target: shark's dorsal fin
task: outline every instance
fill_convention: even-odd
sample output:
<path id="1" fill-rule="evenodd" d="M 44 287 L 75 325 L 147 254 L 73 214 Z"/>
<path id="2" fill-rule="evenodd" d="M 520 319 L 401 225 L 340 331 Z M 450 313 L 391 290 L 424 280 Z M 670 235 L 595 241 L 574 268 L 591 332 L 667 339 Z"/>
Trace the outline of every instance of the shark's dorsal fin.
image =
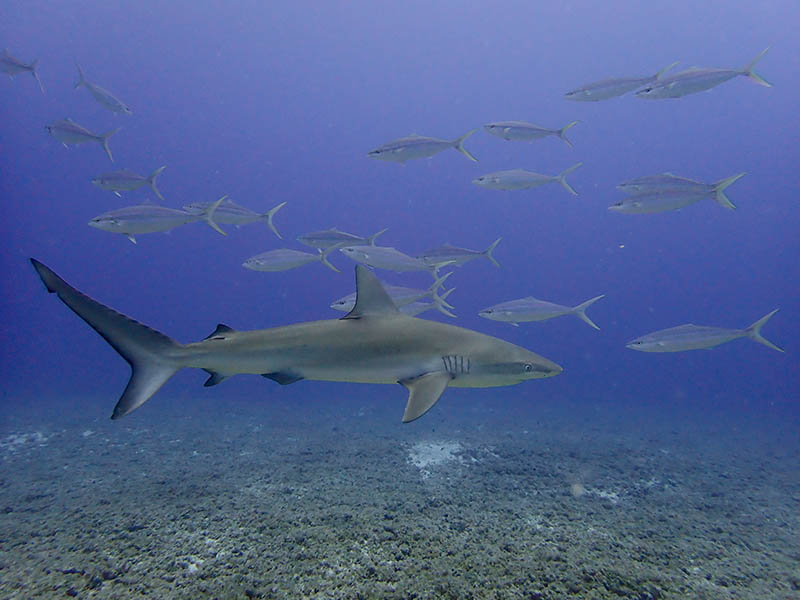
<path id="1" fill-rule="evenodd" d="M 204 339 L 207 340 L 212 338 L 216 336 L 223 336 L 226 334 L 234 333 L 237 331 L 232 328 L 226 325 L 220 323 L 213 332 Z"/>
<path id="2" fill-rule="evenodd" d="M 402 420 L 405 423 L 415 420 L 427 412 L 438 400 L 451 380 L 451 376 L 447 372 L 439 371 L 424 374 L 420 376 L 399 382 L 410 391 L 407 405 Z"/>
<path id="3" fill-rule="evenodd" d="M 388 316 L 398 314 L 398 309 L 377 278 L 368 268 L 362 265 L 356 265 L 355 269 L 356 277 L 356 301 L 354 307 L 343 319 L 357 319 L 367 316 Z"/>

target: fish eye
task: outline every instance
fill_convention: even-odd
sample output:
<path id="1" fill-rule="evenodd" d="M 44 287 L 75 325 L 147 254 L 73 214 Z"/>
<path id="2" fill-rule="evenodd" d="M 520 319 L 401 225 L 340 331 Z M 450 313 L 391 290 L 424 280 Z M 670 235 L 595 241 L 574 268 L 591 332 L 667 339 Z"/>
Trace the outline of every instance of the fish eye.
<path id="1" fill-rule="evenodd" d="M 524 364 L 523 368 L 525 372 L 530 372 L 533 370 L 533 366 L 531 364 L 527 363 L 525 364 Z"/>

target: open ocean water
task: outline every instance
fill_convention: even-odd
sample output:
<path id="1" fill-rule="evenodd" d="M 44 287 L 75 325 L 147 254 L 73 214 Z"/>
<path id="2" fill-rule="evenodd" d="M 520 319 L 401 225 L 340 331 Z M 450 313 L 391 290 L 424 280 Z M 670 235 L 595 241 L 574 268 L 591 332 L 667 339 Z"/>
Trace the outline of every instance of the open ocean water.
<path id="1" fill-rule="evenodd" d="M 800 254 L 798 77 L 800 8 L 796 2 L 360 2 L 8 2 L 0 9 L 0 67 L 15 78 L 0 78 L 0 156 L 2 313 L 0 436 L 0 598 L 259 598 L 800 599 Z M 365 237 L 388 228 L 375 242 L 415 256 L 447 243 L 481 252 L 502 237 L 491 256 L 441 268 L 455 319 L 433 310 L 419 317 L 475 330 L 529 349 L 564 367 L 557 376 L 500 387 L 447 389 L 428 413 L 412 423 L 401 423 L 408 392 L 400 386 L 304 381 L 284 386 L 250 374 L 205 389 L 206 373 L 183 369 L 131 415 L 109 420 L 130 373 L 125 360 L 46 289 L 28 259 L 36 258 L 87 295 L 183 343 L 203 340 L 220 323 L 242 331 L 341 317 L 329 304 L 354 290 L 354 261 L 335 248 L 327 258 L 341 273 L 327 268 L 296 237 L 333 227 Z M 280 239 L 261 220 L 240 227 L 220 222 L 225 238 L 196 217 L 167 233 L 136 233 L 136 241 L 86 224 L 106 212 L 150 202 L 174 209 L 223 197 L 260 214 L 286 202 L 272 217 Z M 755 70 L 772 88 L 738 74 L 702 93 L 648 100 L 631 93 L 595 102 L 569 100 L 564 94 L 604 78 L 649 77 L 678 60 L 665 78 L 693 66 L 742 70 L 767 46 Z M 709 184 L 746 172 L 724 192 L 736 210 L 725 209 L 711 194 L 676 211 L 624 215 L 607 208 L 631 196 L 618 183 L 667 172 Z M 625 345 L 646 334 L 689 323 L 742 330 L 776 309 L 760 333 L 783 352 L 740 338 L 710 350 L 635 352 Z M 602 294 L 586 312 L 599 331 L 571 315 L 512 326 L 477 314 L 492 305 L 529 296 L 573 307 Z M 451 149 L 404 164 L 376 160 L 367 153 L 410 134 L 453 140 L 477 128 L 462 144 L 477 162 Z M 500 191 L 473 184 L 474 179 L 513 168 L 554 176 L 579 163 L 566 177 L 576 196 L 555 181 L 528 190 Z M 281 247 L 311 253 L 311 264 L 280 272 L 257 272 L 241 266 L 249 257 Z M 487 133 L 484 124 L 524 120 L 556 131 L 577 120 L 565 135 L 518 143 Z M 91 181 L 123 168 L 145 177 L 164 165 L 155 192 L 148 184 L 116 195 Z M 113 163 L 98 141 L 63 147 L 65 118 L 97 134 L 120 130 L 107 140 Z M 429 273 L 374 270 L 391 285 L 428 288 Z M 97 90 L 80 85 L 77 64 Z M 42 88 L 27 71 L 34 60 Z"/>

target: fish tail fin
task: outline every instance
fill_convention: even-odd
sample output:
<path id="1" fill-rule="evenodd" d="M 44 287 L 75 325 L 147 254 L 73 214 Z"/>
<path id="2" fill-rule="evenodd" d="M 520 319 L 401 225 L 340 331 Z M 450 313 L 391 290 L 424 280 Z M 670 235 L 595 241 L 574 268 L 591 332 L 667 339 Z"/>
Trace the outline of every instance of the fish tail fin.
<path id="1" fill-rule="evenodd" d="M 598 330 L 600 329 L 586 314 L 585 312 L 588 307 L 597 301 L 605 297 L 605 295 L 600 295 L 584 302 L 573 308 L 574 313 L 582 320 L 595 329 Z"/>
<path id="2" fill-rule="evenodd" d="M 74 89 L 84 86 L 87 82 L 84 73 L 81 68 L 76 59 L 75 61 L 75 65 L 78 71 L 79 79 L 74 85 Z"/>
<path id="3" fill-rule="evenodd" d="M 388 230 L 388 228 L 385 228 L 381 230 L 372 235 L 367 238 L 367 245 L 374 246 L 375 244 L 376 239 Z"/>
<path id="4" fill-rule="evenodd" d="M 560 173 L 556 178 L 561 185 L 571 194 L 577 196 L 578 194 L 569 184 L 566 180 L 566 176 L 579 167 L 582 166 L 583 162 L 579 162 Z"/>
<path id="5" fill-rule="evenodd" d="M 726 197 L 724 190 L 746 174 L 743 172 L 720 181 L 714 184 L 714 198 L 717 203 L 724 207 L 732 210 L 737 207 Z"/>
<path id="6" fill-rule="evenodd" d="M 580 122 L 579 120 L 575 120 L 565 126 L 558 131 L 559 136 L 569 147 L 573 147 L 572 143 L 565 135 L 568 130 Z"/>
<path id="7" fill-rule="evenodd" d="M 763 326 L 779 309 L 775 309 L 745 329 L 745 333 L 750 339 L 780 352 L 784 352 L 784 350 L 772 343 L 761 335 L 760 331 Z"/>
<path id="8" fill-rule="evenodd" d="M 164 199 L 160 192 L 157 188 L 156 183 L 157 178 L 165 168 L 165 166 L 161 166 L 154 171 L 148 178 L 148 181 L 152 189 L 157 196 L 164 202 Z"/>
<path id="9" fill-rule="evenodd" d="M 477 162 L 477 158 L 476 158 L 468 151 L 464 148 L 463 144 L 465 140 L 479 130 L 477 129 L 473 129 L 464 135 L 456 139 L 454 143 L 454 147 L 472 161 Z"/>
<path id="10" fill-rule="evenodd" d="M 201 218 L 211 227 L 216 231 L 223 235 L 227 235 L 227 233 L 214 221 L 213 216 L 215 212 L 222 202 L 224 202 L 229 196 L 226 194 L 212 204 L 202 213 Z"/>
<path id="11" fill-rule="evenodd" d="M 334 245 L 324 250 L 318 249 L 320 255 L 320 259 L 323 264 L 335 272 L 340 273 L 341 271 L 328 261 L 328 255 L 334 250 L 338 249 L 338 245 Z"/>
<path id="12" fill-rule="evenodd" d="M 448 294 L 441 296 L 438 293 L 438 289 L 443 286 L 443 283 L 452 275 L 452 271 L 451 271 L 436 279 L 432 285 L 427 290 L 425 295 L 429 295 L 437 304 L 440 304 L 448 308 L 453 309 L 454 307 L 449 304 L 445 300 Z"/>
<path id="13" fill-rule="evenodd" d="M 760 85 L 767 87 L 772 87 L 772 84 L 763 79 L 763 78 L 754 71 L 755 66 L 766 53 L 770 49 L 767 47 L 748 64 L 742 71 L 742 73 Z"/>
<path id="14" fill-rule="evenodd" d="M 670 70 L 677 65 L 679 61 L 676 61 L 657 72 L 654 77 L 655 80 L 659 80 L 666 72 Z"/>
<path id="15" fill-rule="evenodd" d="M 438 270 L 446 266 L 455 264 L 458 261 L 452 260 L 440 262 L 428 266 L 427 269 L 436 280 L 438 277 Z"/>
<path id="16" fill-rule="evenodd" d="M 184 367 L 187 354 L 185 347 L 163 334 L 124 315 L 94 300 L 71 286 L 45 265 L 31 258 L 31 262 L 49 292 L 58 294 L 59 299 L 103 337 L 129 364 L 132 370 L 129 382 L 113 411 L 111 418 L 118 419 L 128 414 L 146 402 L 171 376 Z"/>
<path id="17" fill-rule="evenodd" d="M 500 266 L 496 259 L 495 259 L 493 255 L 493 251 L 502 239 L 502 237 L 498 237 L 488 248 L 481 253 L 493 264 L 499 268 Z"/>
<path id="18" fill-rule="evenodd" d="M 436 295 L 433 296 L 433 300 L 435 305 L 436 310 L 447 316 L 452 318 L 456 318 L 456 315 L 450 312 L 447 308 L 453 309 L 453 306 L 446 302 L 446 298 L 456 289 L 455 287 L 448 290 L 440 296 Z"/>
<path id="19" fill-rule="evenodd" d="M 111 161 L 114 162 L 113 156 L 109 147 L 108 142 L 110 138 L 120 131 L 121 128 L 117 128 L 105 133 L 100 136 L 100 141 L 104 150 L 108 156 Z"/>
<path id="20" fill-rule="evenodd" d="M 31 71 L 30 71 L 33 77 L 36 81 L 40 88 L 42 94 L 45 95 L 45 91 L 42 83 L 39 77 L 37 70 L 39 62 L 38 58 L 31 63 L 30 67 Z"/>
<path id="21" fill-rule="evenodd" d="M 280 239 L 282 239 L 282 237 L 277 230 L 274 224 L 273 219 L 274 216 L 281 208 L 288 203 L 284 201 L 271 209 L 262 215 L 261 214 L 262 218 L 266 221 L 267 225 L 272 232 Z"/>

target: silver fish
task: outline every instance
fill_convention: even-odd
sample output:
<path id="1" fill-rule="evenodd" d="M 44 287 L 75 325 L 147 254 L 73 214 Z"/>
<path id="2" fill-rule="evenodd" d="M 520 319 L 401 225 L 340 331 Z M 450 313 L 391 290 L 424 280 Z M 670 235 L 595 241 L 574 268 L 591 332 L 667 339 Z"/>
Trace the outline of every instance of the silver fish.
<path id="1" fill-rule="evenodd" d="M 741 173 L 712 184 L 702 184 L 698 187 L 688 184 L 683 187 L 677 187 L 663 191 L 651 192 L 629 196 L 607 208 L 611 211 L 626 214 L 649 214 L 681 209 L 706 198 L 711 198 L 724 207 L 732 210 L 736 208 L 723 191 L 746 173 Z"/>
<path id="2" fill-rule="evenodd" d="M 76 62 L 75 64 L 78 70 L 79 77 L 79 81 L 74 84 L 74 90 L 82 86 L 86 88 L 99 104 L 111 112 L 131 115 L 132 111 L 128 106 L 107 90 L 87 80 L 80 66 Z"/>
<path id="3" fill-rule="evenodd" d="M 671 191 L 697 191 L 701 193 L 707 191 L 709 187 L 713 187 L 719 184 L 707 184 L 702 182 L 679 176 L 668 172 L 659 174 L 640 177 L 618 184 L 616 188 L 626 193 L 633 195 Z"/>
<path id="4" fill-rule="evenodd" d="M 389 229 L 383 229 L 368 237 L 363 237 L 341 231 L 334 227 L 328 230 L 311 232 L 300 236 L 295 239 L 305 245 L 311 247 L 325 249 L 333 247 L 366 245 L 364 246 L 374 246 L 377 238 Z"/>
<path id="5" fill-rule="evenodd" d="M 398 310 L 404 314 L 413 317 L 429 310 L 435 309 L 449 317 L 456 318 L 454 314 L 445 309 L 442 303 L 434 300 L 433 302 L 427 302 L 417 301 L 398 307 Z M 451 288 L 441 295 L 441 299 L 446 299 L 456 288 Z"/>
<path id="6" fill-rule="evenodd" d="M 477 251 L 446 244 L 439 247 L 427 250 L 417 256 L 429 265 L 435 265 L 448 262 L 455 266 L 461 266 L 467 262 L 479 258 L 484 257 L 497 267 L 500 266 L 492 254 L 494 250 L 502 238 L 498 238 L 488 247 L 482 251 Z"/>
<path id="7" fill-rule="evenodd" d="M 66 147 L 71 144 L 75 145 L 93 142 L 100 143 L 109 158 L 113 163 L 113 157 L 107 141 L 121 129 L 119 128 L 110 131 L 103 134 L 96 134 L 81 126 L 68 118 L 45 125 L 45 130 L 53 137 L 60 142 Z"/>
<path id="8" fill-rule="evenodd" d="M 436 265 L 431 265 L 420 259 L 412 257 L 392 247 L 373 246 L 362 245 L 338 248 L 341 252 L 353 260 L 372 267 L 400 272 L 413 271 L 429 271 L 435 278 L 438 269 L 453 262 L 449 261 Z"/>
<path id="9" fill-rule="evenodd" d="M 153 204 L 144 204 L 126 207 L 105 213 L 94 218 L 88 223 L 89 226 L 109 232 L 123 234 L 132 242 L 136 243 L 135 235 L 142 234 L 168 231 L 182 225 L 199 221 L 203 221 L 222 235 L 227 235 L 213 219 L 214 212 L 225 197 L 209 206 L 207 211 L 201 214 L 194 214 L 179 210 L 160 206 Z"/>
<path id="10" fill-rule="evenodd" d="M 107 307 L 72 287 L 44 264 L 30 259 L 48 292 L 53 293 L 104 338 L 132 366 L 131 378 L 112 414 L 112 419 L 119 419 L 140 407 L 182 368 L 202 368 L 210 375 L 204 386 L 213 386 L 236 374 L 258 374 L 282 384 L 290 384 L 303 379 L 360 383 L 389 384 L 400 383 L 410 391 L 402 422 L 411 422 L 430 410 L 448 387 L 491 387 L 517 384 L 527 380 L 555 376 L 563 370 L 558 364 L 516 345 L 478 332 L 438 322 L 412 318 L 400 313 L 372 273 L 360 264 L 355 267 L 359 302 L 343 319 L 308 322 L 258 331 L 238 331 L 221 324 L 204 340 L 188 344 L 180 344 L 163 334 Z"/>
<path id="11" fill-rule="evenodd" d="M 409 160 L 429 157 L 450 148 L 454 148 L 473 161 L 478 160 L 464 148 L 463 142 L 478 130 L 474 129 L 455 140 L 446 140 L 437 138 L 414 135 L 394 140 L 382 145 L 367 153 L 368 157 L 378 160 L 404 163 Z"/>
<path id="12" fill-rule="evenodd" d="M 607 79 L 594 82 L 571 91 L 564 95 L 565 99 L 577 101 L 597 101 L 604 100 L 620 96 L 640 88 L 652 82 L 657 81 L 661 78 L 663 74 L 679 63 L 675 62 L 651 76 L 645 77 L 634 77 Z"/>
<path id="13" fill-rule="evenodd" d="M 2 53 L 0 53 L 0 71 L 7 74 L 13 79 L 18 73 L 29 72 L 37 82 L 43 95 L 45 92 L 41 81 L 38 75 L 37 69 L 39 61 L 35 60 L 30 63 L 25 63 L 11 55 L 7 49 L 3 49 Z"/>
<path id="14" fill-rule="evenodd" d="M 519 190 L 533 188 L 557 181 L 572 195 L 578 194 L 567 182 L 565 177 L 584 163 L 576 164 L 555 176 L 545 175 L 522 169 L 499 171 L 480 176 L 474 179 L 472 183 L 488 189 L 507 191 Z"/>
<path id="15" fill-rule="evenodd" d="M 454 308 L 444 300 L 452 290 L 441 296 L 438 295 L 438 290 L 453 272 L 449 272 L 437 279 L 428 289 L 423 290 L 401 286 L 395 286 L 382 281 L 381 284 L 398 308 L 402 308 L 407 305 L 415 302 L 427 297 L 431 297 L 434 302 L 451 309 Z M 355 305 L 357 298 L 355 292 L 331 302 L 330 307 L 336 310 L 347 312 L 351 311 Z"/>
<path id="16" fill-rule="evenodd" d="M 327 256 L 333 250 L 320 251 L 316 254 L 312 254 L 291 249 L 281 248 L 262 253 L 248 259 L 241 265 L 250 270 L 266 272 L 278 272 L 293 269 L 314 262 L 320 262 L 337 273 L 341 272 L 327 260 Z"/>
<path id="17" fill-rule="evenodd" d="M 116 195 L 121 197 L 120 191 L 131 191 L 147 185 L 151 187 L 154 193 L 163 201 L 164 199 L 156 186 L 156 179 L 166 167 L 162 166 L 157 169 L 150 175 L 146 177 L 133 172 L 129 170 L 122 170 L 105 173 L 93 179 L 92 183 L 98 187 L 105 190 L 111 191 Z"/>
<path id="18" fill-rule="evenodd" d="M 745 329 L 731 329 L 687 324 L 654 332 L 635 339 L 625 346 L 630 349 L 645 352 L 677 352 L 702 349 L 709 349 L 721 344 L 740 338 L 746 337 L 780 352 L 785 352 L 760 334 L 761 327 L 779 310 L 775 309 Z"/>
<path id="19" fill-rule="evenodd" d="M 600 295 L 573 307 L 561 305 L 546 301 L 537 299 L 531 296 L 494 305 L 479 312 L 479 316 L 492 320 L 506 322 L 516 326 L 521 322 L 541 321 L 565 315 L 575 315 L 593 328 L 599 330 L 598 326 L 584 313 L 588 307 L 605 296 Z"/>
<path id="20" fill-rule="evenodd" d="M 757 62 L 762 58 L 769 48 L 766 48 L 746 66 L 740 69 L 726 69 L 693 67 L 662 79 L 638 91 L 635 96 L 644 99 L 655 99 L 678 98 L 710 89 L 741 75 L 749 78 L 766 88 L 772 86 L 755 72 L 754 68 Z"/>
<path id="21" fill-rule="evenodd" d="M 549 129 L 530 123 L 522 121 L 504 121 L 491 123 L 484 125 L 484 129 L 489 133 L 493 135 L 509 141 L 521 141 L 526 142 L 535 140 L 550 136 L 556 136 L 563 140 L 566 144 L 572 147 L 572 143 L 565 135 L 569 129 L 581 121 L 575 120 L 560 129 Z"/>
<path id="22" fill-rule="evenodd" d="M 259 221 L 265 221 L 270 230 L 280 239 L 282 239 L 273 222 L 273 216 L 288 202 L 283 202 L 277 205 L 265 213 L 258 213 L 237 204 L 230 200 L 226 199 L 215 212 L 215 219 L 218 223 L 225 224 L 229 224 L 238 227 Z M 207 202 L 195 202 L 183 206 L 184 210 L 191 213 L 202 213 L 213 203 Z"/>

